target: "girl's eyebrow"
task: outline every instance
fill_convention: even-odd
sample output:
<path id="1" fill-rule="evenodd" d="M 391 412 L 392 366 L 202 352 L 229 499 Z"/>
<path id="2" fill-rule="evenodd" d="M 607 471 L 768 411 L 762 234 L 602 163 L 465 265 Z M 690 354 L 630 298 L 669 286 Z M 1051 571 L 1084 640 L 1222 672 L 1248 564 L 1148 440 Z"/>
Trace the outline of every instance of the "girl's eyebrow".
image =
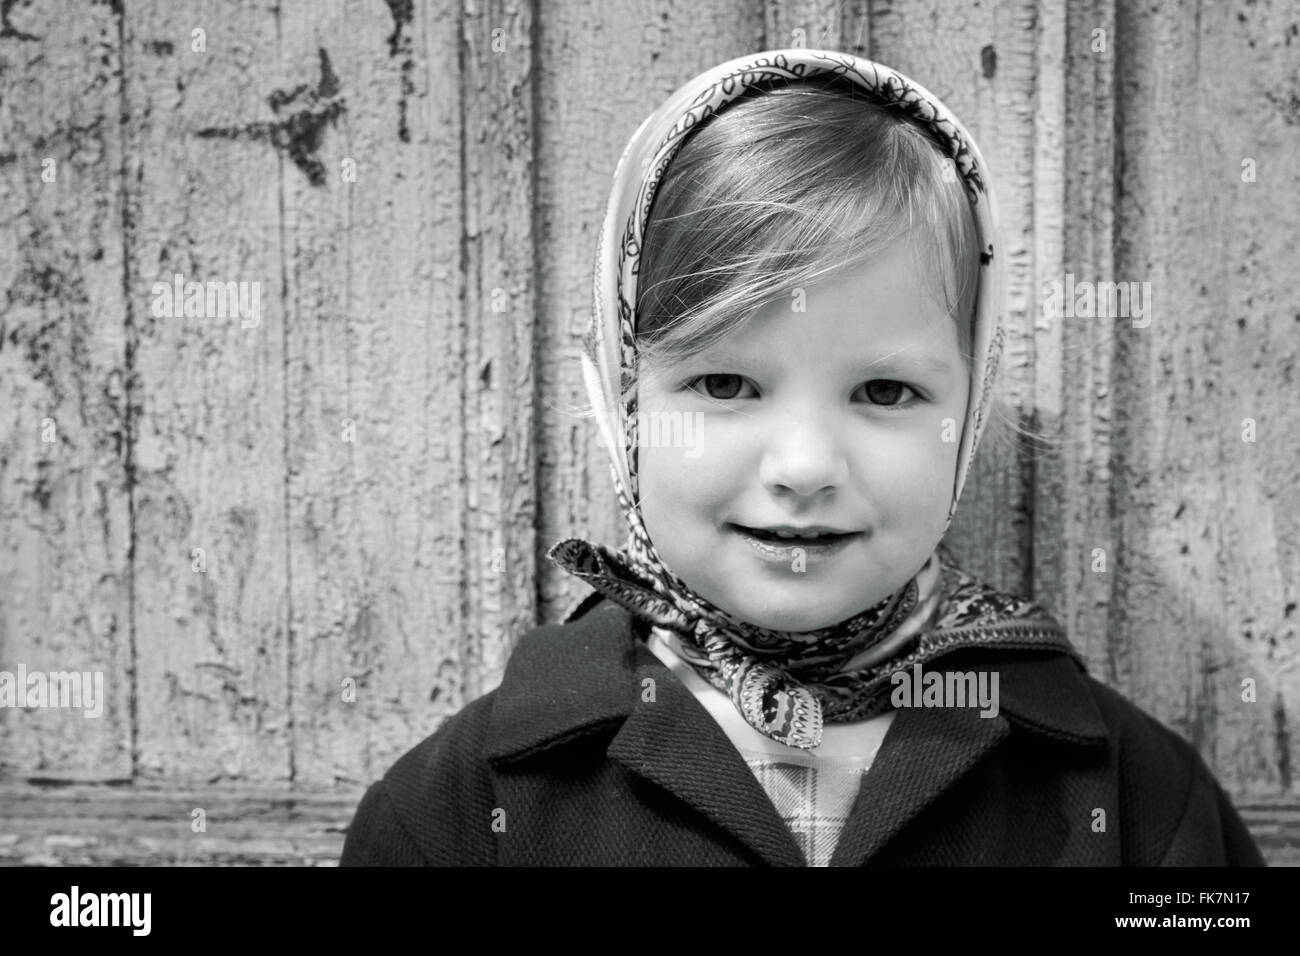
<path id="1" fill-rule="evenodd" d="M 945 359 L 927 354 L 912 354 L 897 352 L 870 361 L 866 360 L 843 363 L 846 367 L 865 372 L 899 368 L 916 369 L 941 373 L 952 372 L 952 364 Z M 750 372 L 762 373 L 769 371 L 770 366 L 764 359 L 752 360 L 735 354 L 723 352 L 706 352 L 696 357 L 695 362 L 706 362 Z"/>

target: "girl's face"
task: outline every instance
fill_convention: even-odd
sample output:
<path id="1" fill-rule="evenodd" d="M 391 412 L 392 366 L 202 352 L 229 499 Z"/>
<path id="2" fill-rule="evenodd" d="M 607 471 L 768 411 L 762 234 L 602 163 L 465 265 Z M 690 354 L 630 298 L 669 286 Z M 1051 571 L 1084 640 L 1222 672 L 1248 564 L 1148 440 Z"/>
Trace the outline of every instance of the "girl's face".
<path id="1" fill-rule="evenodd" d="M 703 354 L 665 367 L 648 369 L 639 386 L 638 457 L 641 510 L 645 526 L 664 564 L 696 592 L 736 618 L 770 629 L 797 632 L 827 627 L 866 609 L 902 587 L 921 569 L 942 536 L 955 480 L 958 448 L 967 405 L 969 374 L 960 353 L 955 321 L 946 314 L 930 270 L 919 268 L 906 242 L 864 267 L 812 286 L 768 306 Z M 776 540 L 774 528 L 806 533 L 798 539 Z M 835 537 L 810 538 L 813 527 L 840 533 Z"/>

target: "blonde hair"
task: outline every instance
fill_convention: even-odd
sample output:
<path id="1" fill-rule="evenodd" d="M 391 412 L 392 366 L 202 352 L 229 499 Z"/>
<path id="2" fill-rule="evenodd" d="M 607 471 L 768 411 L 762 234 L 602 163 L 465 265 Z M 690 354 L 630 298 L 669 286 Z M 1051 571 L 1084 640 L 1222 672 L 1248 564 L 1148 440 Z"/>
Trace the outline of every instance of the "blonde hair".
<path id="1" fill-rule="evenodd" d="M 974 216 L 954 164 L 922 127 L 844 80 L 784 82 L 747 91 L 693 131 L 671 162 L 655 194 L 644 233 L 637 285 L 637 353 L 645 366 L 689 357 L 717 342 L 766 305 L 803 287 L 861 265 L 899 241 L 927 241 L 941 252 L 917 261 L 933 261 L 946 308 L 957 324 L 959 346 L 969 368 L 979 272 L 979 250 Z"/>

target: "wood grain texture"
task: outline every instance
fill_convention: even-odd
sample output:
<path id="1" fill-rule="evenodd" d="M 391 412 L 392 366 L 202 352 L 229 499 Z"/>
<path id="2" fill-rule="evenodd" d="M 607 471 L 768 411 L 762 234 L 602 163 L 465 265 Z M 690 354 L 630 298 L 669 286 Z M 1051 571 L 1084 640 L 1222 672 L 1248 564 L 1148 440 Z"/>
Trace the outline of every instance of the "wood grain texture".
<path id="1" fill-rule="evenodd" d="M 1040 585 L 1097 676 L 1116 687 L 1128 669 L 1128 645 L 1117 621 L 1123 598 L 1123 558 L 1113 522 L 1116 503 L 1111 469 L 1116 420 L 1126 412 L 1116 407 L 1112 382 L 1116 336 L 1122 330 L 1117 320 L 1055 320 L 1044 323 L 1059 331 L 1062 352 L 1061 375 L 1051 392 L 1059 417 L 1062 454 L 1048 458 L 1040 470 L 1038 539 L 1043 560 L 1039 566 Z M 1115 200 L 1117 184 L 1114 89 L 1117 65 L 1113 3 L 1100 0 L 1070 7 L 1065 21 L 1065 94 L 1061 102 L 1065 181 L 1059 237 L 1063 255 L 1040 273 L 1040 297 L 1049 282 L 1065 283 L 1067 274 L 1089 282 L 1115 276 Z"/>
<path id="2" fill-rule="evenodd" d="M 865 52 L 869 38 L 865 3 L 846 4 L 843 0 L 768 0 L 764 4 L 764 49 L 807 48 Z"/>
<path id="3" fill-rule="evenodd" d="M 122 99 L 117 22 L 107 7 L 93 7 L 77 17 L 63 16 L 58 3 L 37 3 L 12 13 L 9 36 L 0 41 L 0 669 L 16 676 L 20 665 L 29 672 L 99 672 L 106 698 L 99 718 L 75 709 L 0 709 L 0 761 L 19 772 L 43 777 L 94 780 L 128 779 L 131 774 L 132 664 L 129 474 L 132 454 L 126 395 L 128 384 L 128 303 L 124 285 L 123 139 L 117 121 Z"/>
<path id="4" fill-rule="evenodd" d="M 363 791 L 345 786 L 325 792 L 287 792 L 281 788 L 231 787 L 212 789 L 65 786 L 33 788 L 0 786 L 0 866 L 337 866 L 349 821 Z"/>
<path id="5" fill-rule="evenodd" d="M 137 654 L 137 777 L 144 780 L 289 782 L 292 755 L 284 471 L 285 425 L 285 245 L 280 218 L 282 168 L 275 144 L 284 139 L 283 118 L 268 102 L 273 91 L 290 87 L 277 65 L 275 19 L 260 8 L 231 8 L 218 15 L 204 3 L 126 4 L 120 11 L 125 94 L 121 119 L 127 159 L 125 185 L 131 215 L 126 240 L 132 354 L 134 619 Z M 178 274 L 184 283 L 241 283 L 260 308 L 258 323 L 204 306 L 201 316 L 155 309 L 154 284 L 173 285 Z"/>
<path id="6" fill-rule="evenodd" d="M 1288 715 L 1300 690 L 1294 613 L 1299 576 L 1300 448 L 1294 440 L 1295 365 L 1300 338 L 1300 307 L 1294 279 L 1294 245 L 1300 202 L 1293 185 L 1300 130 L 1295 111 L 1294 11 L 1263 3 L 1242 13 L 1219 4 L 1189 10 L 1116 7 L 1117 111 L 1116 279 L 1151 282 L 1152 314 L 1147 329 L 1117 323 L 1112 388 L 1117 411 L 1112 463 L 1112 497 L 1123 598 L 1109 622 L 1129 655 L 1120 686 L 1130 697 L 1191 739 L 1232 792 L 1253 795 L 1289 790 L 1296 752 Z M 1242 700 L 1245 679 L 1256 682 L 1257 700 Z M 1253 183 L 1242 179 L 1247 158 L 1257 166 Z M 1240 71 L 1219 69 L 1222 63 L 1250 64 Z"/>
<path id="7" fill-rule="evenodd" d="M 534 241 L 535 86 L 540 69 L 534 50 L 534 14 L 531 5 L 495 1 L 467 4 L 461 33 L 465 162 L 465 319 L 467 326 L 465 424 L 466 435 L 465 472 L 469 517 L 465 559 L 468 626 L 465 636 L 467 668 L 477 679 L 466 690 L 473 697 L 498 684 L 516 639 L 536 622 L 536 542 L 533 522 L 538 509 L 535 485 L 535 331 L 539 324 L 535 287 L 535 257 L 544 252 Z"/>
<path id="8" fill-rule="evenodd" d="M 109 787 L 17 787 L 0 785 L 0 866 L 198 865 L 207 866 L 332 866 L 338 863 L 349 822 L 363 791 L 344 786 L 324 791 L 286 791 L 280 788 L 224 787 L 218 792 L 203 788 Z M 1276 800 L 1242 803 L 1237 807 L 1266 859 L 1272 866 L 1300 866 L 1300 803 Z"/>
<path id="9" fill-rule="evenodd" d="M 286 332 L 288 419 L 289 598 L 291 611 L 294 783 L 307 786 L 367 782 L 476 694 L 484 675 L 480 659 L 469 655 L 467 636 L 476 626 L 497 627 L 496 618 L 470 611 L 471 515 L 466 459 L 484 422 L 474 399 L 479 380 L 468 373 L 466 348 L 473 327 L 466 304 L 463 131 L 457 3 L 381 8 L 370 4 L 332 3 L 282 7 L 280 55 L 284 72 L 324 82 L 327 61 L 337 115 L 320 126 L 316 153 L 324 172 L 317 181 L 286 164 L 283 180 L 288 301 Z"/>

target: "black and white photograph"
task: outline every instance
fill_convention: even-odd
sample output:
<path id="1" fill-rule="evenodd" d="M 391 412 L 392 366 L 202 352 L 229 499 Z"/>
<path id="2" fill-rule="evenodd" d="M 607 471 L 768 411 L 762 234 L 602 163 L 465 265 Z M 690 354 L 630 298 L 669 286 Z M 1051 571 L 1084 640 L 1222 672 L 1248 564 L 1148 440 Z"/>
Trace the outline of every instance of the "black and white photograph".
<path id="1" fill-rule="evenodd" d="M 1109 935 L 1169 926 L 1240 940 L 1253 921 L 1244 869 L 1300 865 L 1296 722 L 1300 707 L 1300 283 L 1300 8 L 1274 0 L 1141 4 L 1127 0 L 524 0 L 5 0 L 0 5 L 0 868 L 55 881 L 25 922 L 146 937 L 168 907 L 147 892 L 115 894 L 110 873 L 222 881 L 270 868 L 367 868 L 876 868 L 993 869 L 1030 884 L 1085 870 L 1109 882 L 1078 910 Z"/>

